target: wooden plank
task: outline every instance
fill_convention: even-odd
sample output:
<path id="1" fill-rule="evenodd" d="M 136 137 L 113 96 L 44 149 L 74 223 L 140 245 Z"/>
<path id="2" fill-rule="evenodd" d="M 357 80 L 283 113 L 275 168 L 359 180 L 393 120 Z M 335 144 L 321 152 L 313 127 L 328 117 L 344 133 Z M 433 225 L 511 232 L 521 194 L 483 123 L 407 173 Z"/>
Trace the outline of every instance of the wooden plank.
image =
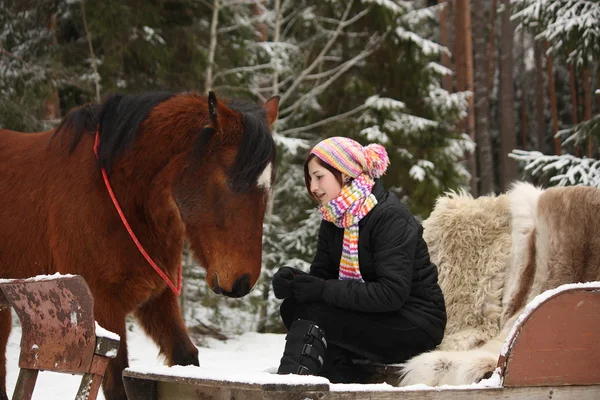
<path id="1" fill-rule="evenodd" d="M 143 399 L 160 400 L 198 400 L 202 399 L 221 400 L 363 400 L 392 400 L 396 399 L 411 400 L 533 400 L 570 400 L 574 399 L 583 400 L 598 400 L 600 396 L 600 385 L 586 386 L 530 387 L 482 389 L 452 389 L 440 390 L 435 388 L 426 390 L 377 390 L 353 391 L 349 390 L 323 391 L 309 391 L 297 390 L 302 387 L 292 385 L 284 390 L 262 391 L 256 388 L 252 389 L 247 388 L 233 387 L 227 382 L 221 382 L 221 385 L 213 385 L 207 386 L 174 382 L 166 382 L 158 381 L 156 389 L 156 397 L 129 397 L 133 400 Z"/>
<path id="2" fill-rule="evenodd" d="M 295 391 L 301 391 L 305 392 L 312 391 L 329 391 L 329 384 L 325 383 L 314 384 L 310 383 L 300 385 L 296 384 L 274 383 L 259 383 L 235 381 L 228 381 L 213 379 L 198 378 L 160 374 L 156 373 L 144 373 L 129 369 L 123 370 L 123 377 L 134 378 L 134 379 L 147 380 L 184 385 L 212 387 L 218 388 L 225 386 L 230 389 L 250 391 L 274 392 Z"/>
<path id="3" fill-rule="evenodd" d="M 407 400 L 505 400 L 509 399 L 520 400 L 569 400 L 573 399 L 588 400 L 600 400 L 600 385 L 576 386 L 496 388 L 444 389 L 437 388 L 412 390 L 379 386 L 363 385 L 364 390 L 344 390 L 345 385 L 335 385 L 335 390 L 331 392 L 329 384 L 309 384 L 305 385 L 285 384 L 272 384 L 233 382 L 196 378 L 189 378 L 131 371 L 125 369 L 123 377 L 129 400 L 197 400 L 201 399 L 222 400 L 297 400 L 389 400 L 401 398 Z"/>
<path id="4" fill-rule="evenodd" d="M 596 290 L 575 289 L 560 293 L 539 305 L 524 322 L 514 339 L 511 350 L 506 357 L 504 387 L 530 386 L 585 385 L 600 385 L 600 291 Z"/>
<path id="5" fill-rule="evenodd" d="M 302 386 L 290 385 L 284 386 L 280 386 L 281 390 L 276 389 L 266 390 L 261 390 L 257 387 L 251 389 L 249 388 L 232 387 L 225 382 L 221 382 L 221 385 L 214 385 L 208 386 L 184 384 L 173 382 L 158 382 L 158 395 L 157 400 L 190 400 L 194 399 L 227 400 L 303 400 L 322 400 L 327 398 L 329 388 L 325 391 L 302 390 Z"/>
<path id="6" fill-rule="evenodd" d="M 505 388 L 483 389 L 458 389 L 440 390 L 432 389 L 428 390 L 378 391 L 361 392 L 357 391 L 337 391 L 328 393 L 322 400 L 390 400 L 394 399 L 411 400 L 530 400 L 596 400 L 600 399 L 600 385 L 592 386 L 535 387 Z"/>
<path id="7" fill-rule="evenodd" d="M 123 376 L 123 380 L 128 400 L 157 400 L 157 390 L 158 382 L 153 380 L 139 379 L 128 376 Z"/>

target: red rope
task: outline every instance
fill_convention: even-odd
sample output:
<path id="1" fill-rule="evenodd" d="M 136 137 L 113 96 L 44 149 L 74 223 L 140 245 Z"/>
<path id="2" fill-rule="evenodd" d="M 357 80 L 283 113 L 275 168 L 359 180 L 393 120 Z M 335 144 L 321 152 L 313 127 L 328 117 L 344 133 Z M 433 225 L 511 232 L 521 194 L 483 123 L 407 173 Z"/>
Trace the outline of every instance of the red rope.
<path id="1" fill-rule="evenodd" d="M 124 226 L 128 232 L 131 238 L 136 245 L 138 249 L 152 267 L 167 284 L 177 297 L 181 294 L 182 277 L 182 266 L 180 263 L 178 270 L 178 282 L 176 288 L 169 278 L 153 261 L 144 249 L 131 228 L 117 200 L 110 183 L 106 172 L 104 168 L 101 168 L 101 171 L 105 185 L 115 207 L 119 215 Z M 98 154 L 99 138 L 99 131 L 97 130 L 95 135 L 94 152 L 97 159 L 99 158 Z"/>

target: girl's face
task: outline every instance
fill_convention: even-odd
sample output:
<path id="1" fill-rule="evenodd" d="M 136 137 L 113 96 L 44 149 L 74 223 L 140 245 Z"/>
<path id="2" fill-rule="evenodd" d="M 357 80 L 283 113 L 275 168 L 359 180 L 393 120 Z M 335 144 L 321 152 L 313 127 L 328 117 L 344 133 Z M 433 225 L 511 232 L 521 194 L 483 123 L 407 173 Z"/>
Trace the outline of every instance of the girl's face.
<path id="1" fill-rule="evenodd" d="M 341 185 L 333 173 L 319 164 L 316 157 L 308 162 L 308 171 L 310 182 L 310 191 L 320 202 L 323 205 L 336 198 L 340 194 L 342 187 Z"/>

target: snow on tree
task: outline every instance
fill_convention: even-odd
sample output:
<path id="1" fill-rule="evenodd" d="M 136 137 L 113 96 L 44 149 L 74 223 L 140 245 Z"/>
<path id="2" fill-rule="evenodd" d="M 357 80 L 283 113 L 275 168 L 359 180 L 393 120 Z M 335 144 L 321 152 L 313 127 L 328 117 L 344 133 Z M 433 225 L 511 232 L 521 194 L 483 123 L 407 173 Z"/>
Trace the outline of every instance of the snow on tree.
<path id="1" fill-rule="evenodd" d="M 549 52 L 565 59 L 567 63 L 588 68 L 591 60 L 597 60 L 600 55 L 600 2 L 588 0 L 513 0 L 513 19 L 520 21 L 522 28 L 528 28 L 536 32 L 536 39 L 550 42 Z M 526 173 L 546 184 L 563 186 L 570 185 L 586 185 L 598 187 L 599 162 L 591 158 L 579 158 L 568 154 L 549 156 L 536 152 L 514 150 L 510 156 L 524 163 Z M 582 145 L 591 137 L 600 140 L 600 116 L 596 116 L 557 133 L 557 138 L 564 138 L 562 144 Z M 589 81 L 584 81 L 583 85 L 592 85 Z"/>
<path id="2" fill-rule="evenodd" d="M 515 11 L 512 18 L 518 20 L 523 26 L 528 27 L 537 31 L 537 40 L 546 40 L 552 43 L 550 51 L 554 53 L 562 53 L 567 54 L 567 62 L 579 65 L 587 64 L 590 60 L 597 59 L 600 53 L 600 2 L 593 0 L 511 0 Z"/>

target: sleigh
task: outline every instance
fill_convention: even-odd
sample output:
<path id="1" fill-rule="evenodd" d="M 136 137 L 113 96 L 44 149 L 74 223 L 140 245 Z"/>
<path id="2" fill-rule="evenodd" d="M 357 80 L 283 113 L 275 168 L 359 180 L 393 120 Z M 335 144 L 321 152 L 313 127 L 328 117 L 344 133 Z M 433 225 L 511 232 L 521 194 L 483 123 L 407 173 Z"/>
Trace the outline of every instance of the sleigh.
<path id="1" fill-rule="evenodd" d="M 96 399 L 108 361 L 116 356 L 119 346 L 118 336 L 101 328 L 95 323 L 93 309 L 93 298 L 84 279 L 80 276 L 58 275 L 40 276 L 29 279 L 0 279 L 0 307 L 12 306 L 18 316 L 22 325 L 21 350 L 19 360 L 20 371 L 12 399 L 31 399 L 35 386 L 39 371 L 48 371 L 82 375 L 81 383 L 75 398 L 79 400 L 92 400 Z"/>
<path id="2" fill-rule="evenodd" d="M 422 385 L 403 387 L 393 387 L 398 378 L 399 367 L 394 365 L 362 365 L 363 369 L 370 373 L 372 384 L 352 385 L 331 385 L 322 377 L 284 377 L 265 373 L 259 378 L 245 377 L 237 378 L 231 373 L 204 375 L 201 369 L 189 367 L 142 369 L 130 368 L 125 370 L 123 377 L 129 400 L 209 399 L 313 399 L 317 400 L 342 399 L 391 399 L 395 398 L 444 400 L 467 399 L 596 399 L 600 398 L 600 282 L 566 285 L 544 293 L 534 299 L 516 322 L 499 356 L 496 370 L 492 377 L 472 385 L 429 387 Z"/>

